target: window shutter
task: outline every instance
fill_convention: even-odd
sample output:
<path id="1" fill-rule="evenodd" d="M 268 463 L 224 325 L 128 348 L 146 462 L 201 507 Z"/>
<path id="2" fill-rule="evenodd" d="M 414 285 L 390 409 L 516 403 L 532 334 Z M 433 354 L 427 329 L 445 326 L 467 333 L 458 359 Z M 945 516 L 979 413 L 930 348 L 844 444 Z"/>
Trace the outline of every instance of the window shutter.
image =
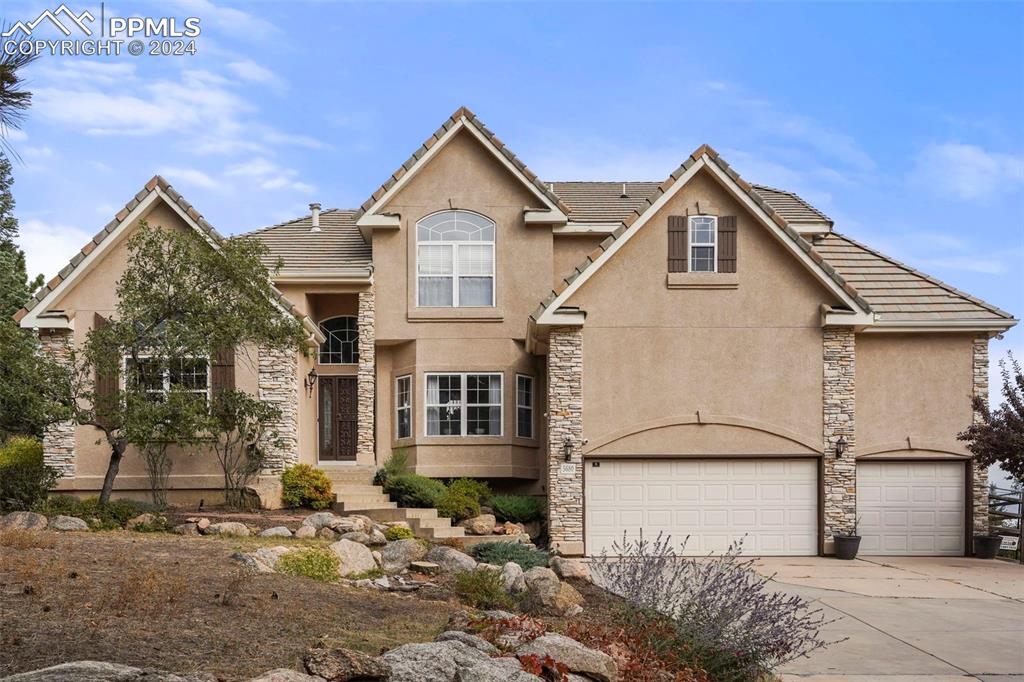
<path id="1" fill-rule="evenodd" d="M 687 216 L 668 216 L 668 273 L 687 272 Z"/>
<path id="2" fill-rule="evenodd" d="M 106 372 L 97 368 L 94 380 L 94 408 L 97 421 L 109 427 L 114 426 L 113 415 L 116 409 L 115 400 L 116 402 L 119 386 L 119 376 L 117 370 Z M 93 329 L 99 329 L 108 325 L 107 319 L 98 313 L 94 313 L 94 320 Z"/>
<path id="3" fill-rule="evenodd" d="M 717 236 L 718 242 L 717 271 L 721 273 L 737 273 L 737 216 L 723 216 L 718 218 Z"/>
<path id="4" fill-rule="evenodd" d="M 233 348 L 229 348 L 218 351 L 214 354 L 211 369 L 211 381 L 212 391 L 215 393 L 225 390 L 229 390 L 235 388 L 235 353 Z"/>

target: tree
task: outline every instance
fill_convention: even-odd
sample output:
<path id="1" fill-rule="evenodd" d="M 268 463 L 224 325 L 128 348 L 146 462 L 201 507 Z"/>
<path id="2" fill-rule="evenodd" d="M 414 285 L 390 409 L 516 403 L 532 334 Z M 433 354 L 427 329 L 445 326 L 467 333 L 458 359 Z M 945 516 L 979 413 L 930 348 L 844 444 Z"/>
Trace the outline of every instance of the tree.
<path id="1" fill-rule="evenodd" d="M 279 441 L 277 432 L 268 432 L 269 425 L 280 416 L 280 410 L 268 403 L 263 402 L 242 391 L 230 389 L 221 391 L 214 396 L 210 411 L 211 423 L 210 431 L 214 438 L 213 448 L 224 473 L 225 499 L 230 506 L 243 507 L 245 488 L 263 466 L 265 455 L 263 448 L 266 444 L 276 445 Z"/>
<path id="2" fill-rule="evenodd" d="M 27 276 L 24 252 L 18 248 L 14 241 L 18 233 L 18 222 L 14 212 L 15 203 L 11 189 L 13 184 L 12 169 L 8 159 L 0 152 L 0 317 L 7 321 L 16 311 L 22 307 L 33 291 L 40 287 L 44 277 L 40 274 L 30 281 Z"/>
<path id="3" fill-rule="evenodd" d="M 0 56 L 0 137 L 4 146 L 9 150 L 10 148 L 6 138 L 8 129 L 19 129 L 31 101 L 32 93 L 24 89 L 25 80 L 22 76 L 22 70 L 37 58 L 37 54 L 24 55 L 19 53 L 9 54 L 5 51 Z"/>
<path id="4" fill-rule="evenodd" d="M 225 349 L 239 349 L 244 355 L 250 346 L 299 351 L 306 343 L 301 323 L 272 300 L 268 272 L 260 260 L 267 248 L 253 240 L 208 241 L 191 231 L 151 228 L 144 221 L 128 242 L 129 266 L 117 284 L 118 302 L 115 315 L 88 333 L 78 374 L 95 378 L 80 397 L 87 407 L 76 416 L 78 423 L 98 427 L 110 448 L 110 457 L 100 496 L 101 503 L 107 502 L 127 447 L 144 434 L 153 417 L 145 401 L 161 398 L 168 385 L 188 389 L 190 373 L 184 368 L 212 357 Z M 183 422 L 165 426 L 179 438 L 185 438 L 191 426 Z M 128 371 L 124 382 L 115 380 L 123 368 Z"/>
<path id="5" fill-rule="evenodd" d="M 972 405 L 980 419 L 959 435 L 958 439 L 969 442 L 967 446 L 979 464 L 986 466 L 997 464 L 1019 482 L 1024 480 L 1024 376 L 1020 365 L 1010 352 L 1007 359 L 999 362 L 1002 381 L 1001 392 L 1004 398 L 1003 404 L 993 411 L 989 409 L 987 401 L 976 395 L 972 400 Z"/>
<path id="6" fill-rule="evenodd" d="M 68 368 L 74 364 L 73 354 L 69 359 L 69 365 L 64 365 L 55 357 L 41 350 L 39 340 L 29 331 L 20 328 L 8 318 L 0 320 L 0 442 L 10 435 L 19 434 L 41 437 L 46 426 L 72 417 L 75 412 L 74 397 L 76 393 L 74 376 Z"/>

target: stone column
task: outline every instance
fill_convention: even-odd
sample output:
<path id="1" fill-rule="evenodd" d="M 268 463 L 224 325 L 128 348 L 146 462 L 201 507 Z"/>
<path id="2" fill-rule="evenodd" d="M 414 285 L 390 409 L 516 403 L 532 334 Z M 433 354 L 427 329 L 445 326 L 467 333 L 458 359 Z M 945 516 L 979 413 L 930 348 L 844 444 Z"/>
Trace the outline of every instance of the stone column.
<path id="1" fill-rule="evenodd" d="M 280 442 L 276 446 L 265 441 L 266 457 L 263 470 L 264 474 L 278 474 L 285 468 L 298 462 L 298 355 L 296 349 L 278 350 L 261 346 L 258 351 L 258 391 L 259 399 L 275 406 L 280 410 L 280 418 L 269 427 L 268 431 L 276 431 Z"/>
<path id="2" fill-rule="evenodd" d="M 371 463 L 375 461 L 375 377 L 376 372 L 375 343 L 375 306 L 374 289 L 358 293 L 358 354 L 359 358 L 357 380 L 357 461 L 364 463 Z"/>
<path id="3" fill-rule="evenodd" d="M 62 478 L 74 477 L 76 464 L 75 445 L 75 422 L 68 420 L 49 425 L 45 428 L 43 438 L 43 458 L 45 464 L 59 471 Z M 40 338 L 42 351 L 51 354 L 60 364 L 69 365 L 73 342 L 71 330 L 54 329 L 41 331 Z"/>
<path id="4" fill-rule="evenodd" d="M 567 555 L 583 555 L 583 462 L 582 458 L 583 432 L 583 332 L 581 327 L 555 327 L 550 330 L 548 360 L 548 447 L 547 460 L 548 500 L 548 519 L 551 547 Z M 565 442 L 568 437 L 571 444 L 570 462 L 565 459 Z"/>
<path id="5" fill-rule="evenodd" d="M 856 521 L 855 362 L 855 334 L 852 328 L 837 327 L 823 329 L 823 446 L 824 534 L 827 542 L 836 534 L 852 532 Z M 847 443 L 842 457 L 837 455 L 836 444 L 842 436 Z"/>
<path id="6" fill-rule="evenodd" d="M 987 534 L 989 529 L 988 510 L 989 495 L 988 468 L 972 462 L 972 471 L 973 533 L 978 534 Z M 974 339 L 973 344 L 972 380 L 973 388 L 973 396 L 988 402 L 989 384 L 988 376 L 989 364 L 988 344 L 989 340 L 987 335 L 980 335 Z M 975 423 L 981 421 L 981 413 L 974 412 L 973 419 Z"/>

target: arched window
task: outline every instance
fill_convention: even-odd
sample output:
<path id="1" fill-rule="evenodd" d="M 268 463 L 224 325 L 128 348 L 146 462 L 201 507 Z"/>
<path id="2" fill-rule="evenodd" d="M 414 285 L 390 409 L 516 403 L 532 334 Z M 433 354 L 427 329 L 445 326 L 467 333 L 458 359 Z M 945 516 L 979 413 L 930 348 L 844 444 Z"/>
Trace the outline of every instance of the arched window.
<path id="1" fill-rule="evenodd" d="M 492 307 L 494 302 L 495 223 L 485 216 L 464 210 L 449 210 L 427 216 L 417 223 L 417 299 L 419 307 Z"/>
<path id="2" fill-rule="evenodd" d="M 319 358 L 319 364 L 358 364 L 358 325 L 356 316 L 339 316 L 322 321 L 319 326 L 327 339 L 320 345 Z"/>

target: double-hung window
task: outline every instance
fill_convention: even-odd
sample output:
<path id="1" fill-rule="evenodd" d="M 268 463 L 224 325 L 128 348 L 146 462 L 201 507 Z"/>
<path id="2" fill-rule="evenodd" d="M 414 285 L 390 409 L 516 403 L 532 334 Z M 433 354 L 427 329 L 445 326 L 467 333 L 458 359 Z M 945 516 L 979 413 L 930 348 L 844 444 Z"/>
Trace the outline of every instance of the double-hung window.
<path id="1" fill-rule="evenodd" d="M 465 210 L 449 210 L 427 216 L 417 223 L 417 306 L 422 307 L 491 307 L 495 305 L 495 223 L 484 216 Z"/>
<path id="2" fill-rule="evenodd" d="M 163 368 L 155 358 L 141 356 L 137 362 L 129 357 L 125 357 L 126 380 L 146 394 L 149 399 L 161 402 L 172 386 L 196 395 L 205 399 L 209 397 L 210 379 L 210 370 L 208 361 L 202 358 L 188 359 L 172 362 L 169 368 Z"/>
<path id="3" fill-rule="evenodd" d="M 445 374 L 426 374 L 425 386 L 426 436 L 500 436 L 502 417 L 502 375 L 489 373 L 449 373 Z"/>
<path id="4" fill-rule="evenodd" d="M 516 375 L 516 436 L 523 438 L 534 438 L 534 377 L 523 375 Z"/>
<path id="5" fill-rule="evenodd" d="M 716 272 L 717 248 L 717 218 L 713 216 L 690 216 L 688 228 L 689 243 L 688 247 L 689 257 L 689 272 Z"/>
<path id="6" fill-rule="evenodd" d="M 409 375 L 396 378 L 396 390 L 395 394 L 396 414 L 396 434 L 399 439 L 412 437 L 412 401 L 411 378 Z"/>

